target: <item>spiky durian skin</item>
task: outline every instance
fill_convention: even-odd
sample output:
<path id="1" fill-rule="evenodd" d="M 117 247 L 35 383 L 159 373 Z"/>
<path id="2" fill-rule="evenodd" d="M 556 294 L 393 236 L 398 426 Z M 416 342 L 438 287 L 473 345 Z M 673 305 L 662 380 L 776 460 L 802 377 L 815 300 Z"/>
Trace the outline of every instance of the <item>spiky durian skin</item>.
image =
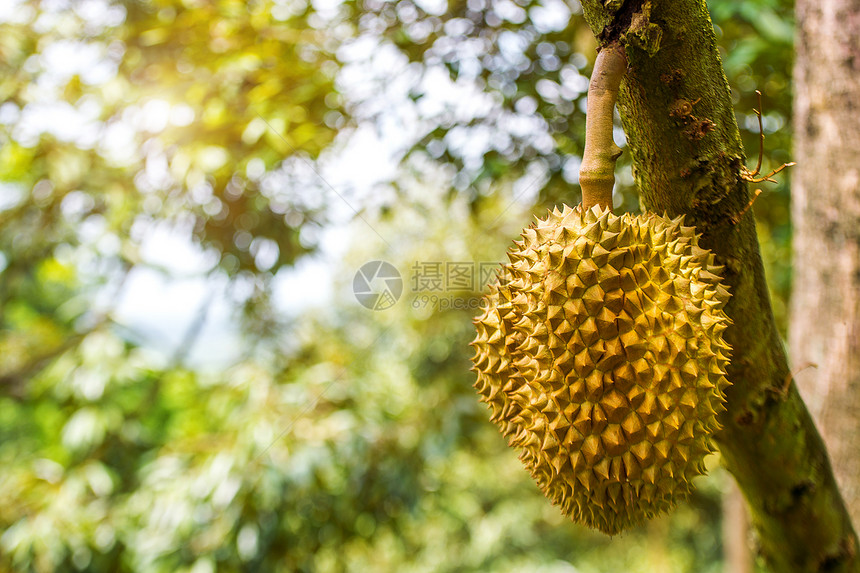
<path id="1" fill-rule="evenodd" d="M 476 389 L 492 411 L 491 418 L 514 447 L 522 449 L 520 458 L 547 497 L 574 520 L 612 535 L 670 508 L 692 491 L 692 478 L 705 472 L 703 458 L 713 450 L 709 436 L 719 428 L 717 414 L 724 409 L 725 372 L 730 349 L 721 336 L 730 321 L 722 310 L 730 295 L 721 284 L 712 253 L 699 247 L 692 227 L 682 226 L 682 220 L 648 214 L 616 216 L 597 207 L 585 212 L 565 206 L 525 230 L 486 298 L 483 314 L 476 319 Z"/>

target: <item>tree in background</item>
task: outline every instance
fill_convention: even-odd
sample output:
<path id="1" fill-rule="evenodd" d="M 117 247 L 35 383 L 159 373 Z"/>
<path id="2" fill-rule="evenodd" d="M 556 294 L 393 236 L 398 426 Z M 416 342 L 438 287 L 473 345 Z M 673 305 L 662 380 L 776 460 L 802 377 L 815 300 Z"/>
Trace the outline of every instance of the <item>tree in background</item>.
<path id="1" fill-rule="evenodd" d="M 791 311 L 791 354 L 798 384 L 807 399 L 830 452 L 836 476 L 855 524 L 860 523 L 860 457 L 857 446 L 860 435 L 860 233 L 860 123 L 856 110 L 860 97 L 860 49 L 856 40 L 860 37 L 860 6 L 855 2 L 831 0 L 819 2 L 798 1 L 798 40 L 795 73 L 795 150 L 800 159 L 793 188 L 792 219 L 794 226 L 794 282 Z"/>
<path id="2" fill-rule="evenodd" d="M 316 219 L 322 204 L 282 183 L 263 180 L 266 171 L 282 164 L 284 145 L 295 162 L 316 156 L 333 138 L 339 115 L 333 84 L 334 56 L 324 49 L 325 36 L 308 22 L 308 14 L 263 2 L 249 6 L 241 2 L 200 3 L 192 7 L 181 2 L 155 0 L 151 2 L 17 3 L 2 25 L 0 99 L 3 103 L 0 162 L 4 209 L 0 215 L 0 249 L 4 268 L 0 294 L 0 381 L 6 393 L 18 393 L 29 378 L 53 358 L 81 342 L 82 334 L 110 322 L 110 309 L 93 306 L 95 294 L 108 283 L 118 290 L 136 266 L 147 266 L 140 253 L 142 238 L 163 222 L 179 226 L 214 258 L 209 273 L 235 279 L 241 276 L 260 283 L 313 246 L 299 238 L 300 228 Z M 76 271 L 87 266 L 86 285 Z M 326 24 L 317 14 L 317 28 Z"/>

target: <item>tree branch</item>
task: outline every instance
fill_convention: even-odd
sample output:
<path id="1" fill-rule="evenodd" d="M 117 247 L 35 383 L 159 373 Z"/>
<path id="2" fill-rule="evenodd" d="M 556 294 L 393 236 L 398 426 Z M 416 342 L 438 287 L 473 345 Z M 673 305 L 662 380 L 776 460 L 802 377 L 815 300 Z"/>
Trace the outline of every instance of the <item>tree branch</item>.
<path id="1" fill-rule="evenodd" d="M 749 203 L 749 192 L 739 173 L 745 159 L 708 11 L 703 0 L 626 0 L 622 3 L 583 0 L 585 18 L 602 44 L 618 41 L 626 47 L 629 69 L 620 91 L 619 107 L 643 204 L 650 210 L 674 216 L 681 214 L 703 234 L 701 244 L 713 251 L 725 267 L 724 278 L 734 295 L 725 310 L 735 324 L 724 333 L 734 352 L 728 376 L 733 385 L 727 390 L 728 410 L 721 418 L 724 428 L 716 437 L 726 466 L 736 478 L 750 507 L 752 523 L 758 533 L 761 555 L 773 572 L 860 572 L 857 538 L 834 480 L 825 447 L 793 383 L 785 392 L 783 388 L 789 369 L 783 344 L 774 322 L 752 215 L 742 212 Z"/>

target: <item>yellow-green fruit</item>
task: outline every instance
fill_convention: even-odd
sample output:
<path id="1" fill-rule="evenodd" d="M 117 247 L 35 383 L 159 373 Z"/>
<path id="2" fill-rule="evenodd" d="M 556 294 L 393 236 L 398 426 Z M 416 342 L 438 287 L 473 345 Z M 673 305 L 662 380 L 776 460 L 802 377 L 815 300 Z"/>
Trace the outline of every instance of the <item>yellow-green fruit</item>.
<path id="1" fill-rule="evenodd" d="M 692 490 L 691 479 L 704 472 L 703 458 L 713 450 L 709 437 L 719 426 L 716 416 L 723 408 L 729 348 L 721 336 L 729 321 L 722 309 L 730 295 L 721 284 L 712 253 L 699 247 L 692 227 L 681 226 L 683 221 L 649 214 L 616 216 L 597 207 L 585 212 L 565 206 L 563 211 L 556 210 L 524 231 L 487 296 L 485 311 L 476 321 L 475 357 L 476 387 L 511 446 L 523 449 L 520 458 L 547 497 L 574 520 L 612 534 L 670 508 Z"/>

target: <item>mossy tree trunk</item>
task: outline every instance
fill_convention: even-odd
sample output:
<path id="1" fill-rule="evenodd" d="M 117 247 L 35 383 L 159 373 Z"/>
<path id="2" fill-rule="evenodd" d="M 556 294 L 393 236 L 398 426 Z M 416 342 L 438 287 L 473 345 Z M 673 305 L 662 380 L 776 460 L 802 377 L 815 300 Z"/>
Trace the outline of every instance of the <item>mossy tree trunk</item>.
<path id="1" fill-rule="evenodd" d="M 758 535 L 760 554 L 773 572 L 860 572 L 857 539 L 832 473 L 825 446 L 792 380 L 783 343 L 775 327 L 756 234 L 747 184 L 740 176 L 745 159 L 725 77 L 718 54 L 715 36 L 704 0 L 582 0 L 585 16 L 602 46 L 618 42 L 626 48 L 629 68 L 621 87 L 619 107 L 634 165 L 634 173 L 645 208 L 672 216 L 683 214 L 703 234 L 702 245 L 715 251 L 734 296 L 725 310 L 735 323 L 724 334 L 734 350 L 729 371 L 728 410 L 722 417 L 724 428 L 717 437 L 724 463 L 735 477 L 749 505 L 752 524 Z"/>
<path id="2" fill-rule="evenodd" d="M 828 446 L 836 476 L 855 524 L 860 524 L 860 114 L 860 3 L 856 0 L 798 0 L 797 56 L 795 70 L 795 150 L 801 161 L 793 177 L 792 214 L 794 225 L 794 276 L 790 344 L 794 369 L 802 369 L 795 377 Z"/>

